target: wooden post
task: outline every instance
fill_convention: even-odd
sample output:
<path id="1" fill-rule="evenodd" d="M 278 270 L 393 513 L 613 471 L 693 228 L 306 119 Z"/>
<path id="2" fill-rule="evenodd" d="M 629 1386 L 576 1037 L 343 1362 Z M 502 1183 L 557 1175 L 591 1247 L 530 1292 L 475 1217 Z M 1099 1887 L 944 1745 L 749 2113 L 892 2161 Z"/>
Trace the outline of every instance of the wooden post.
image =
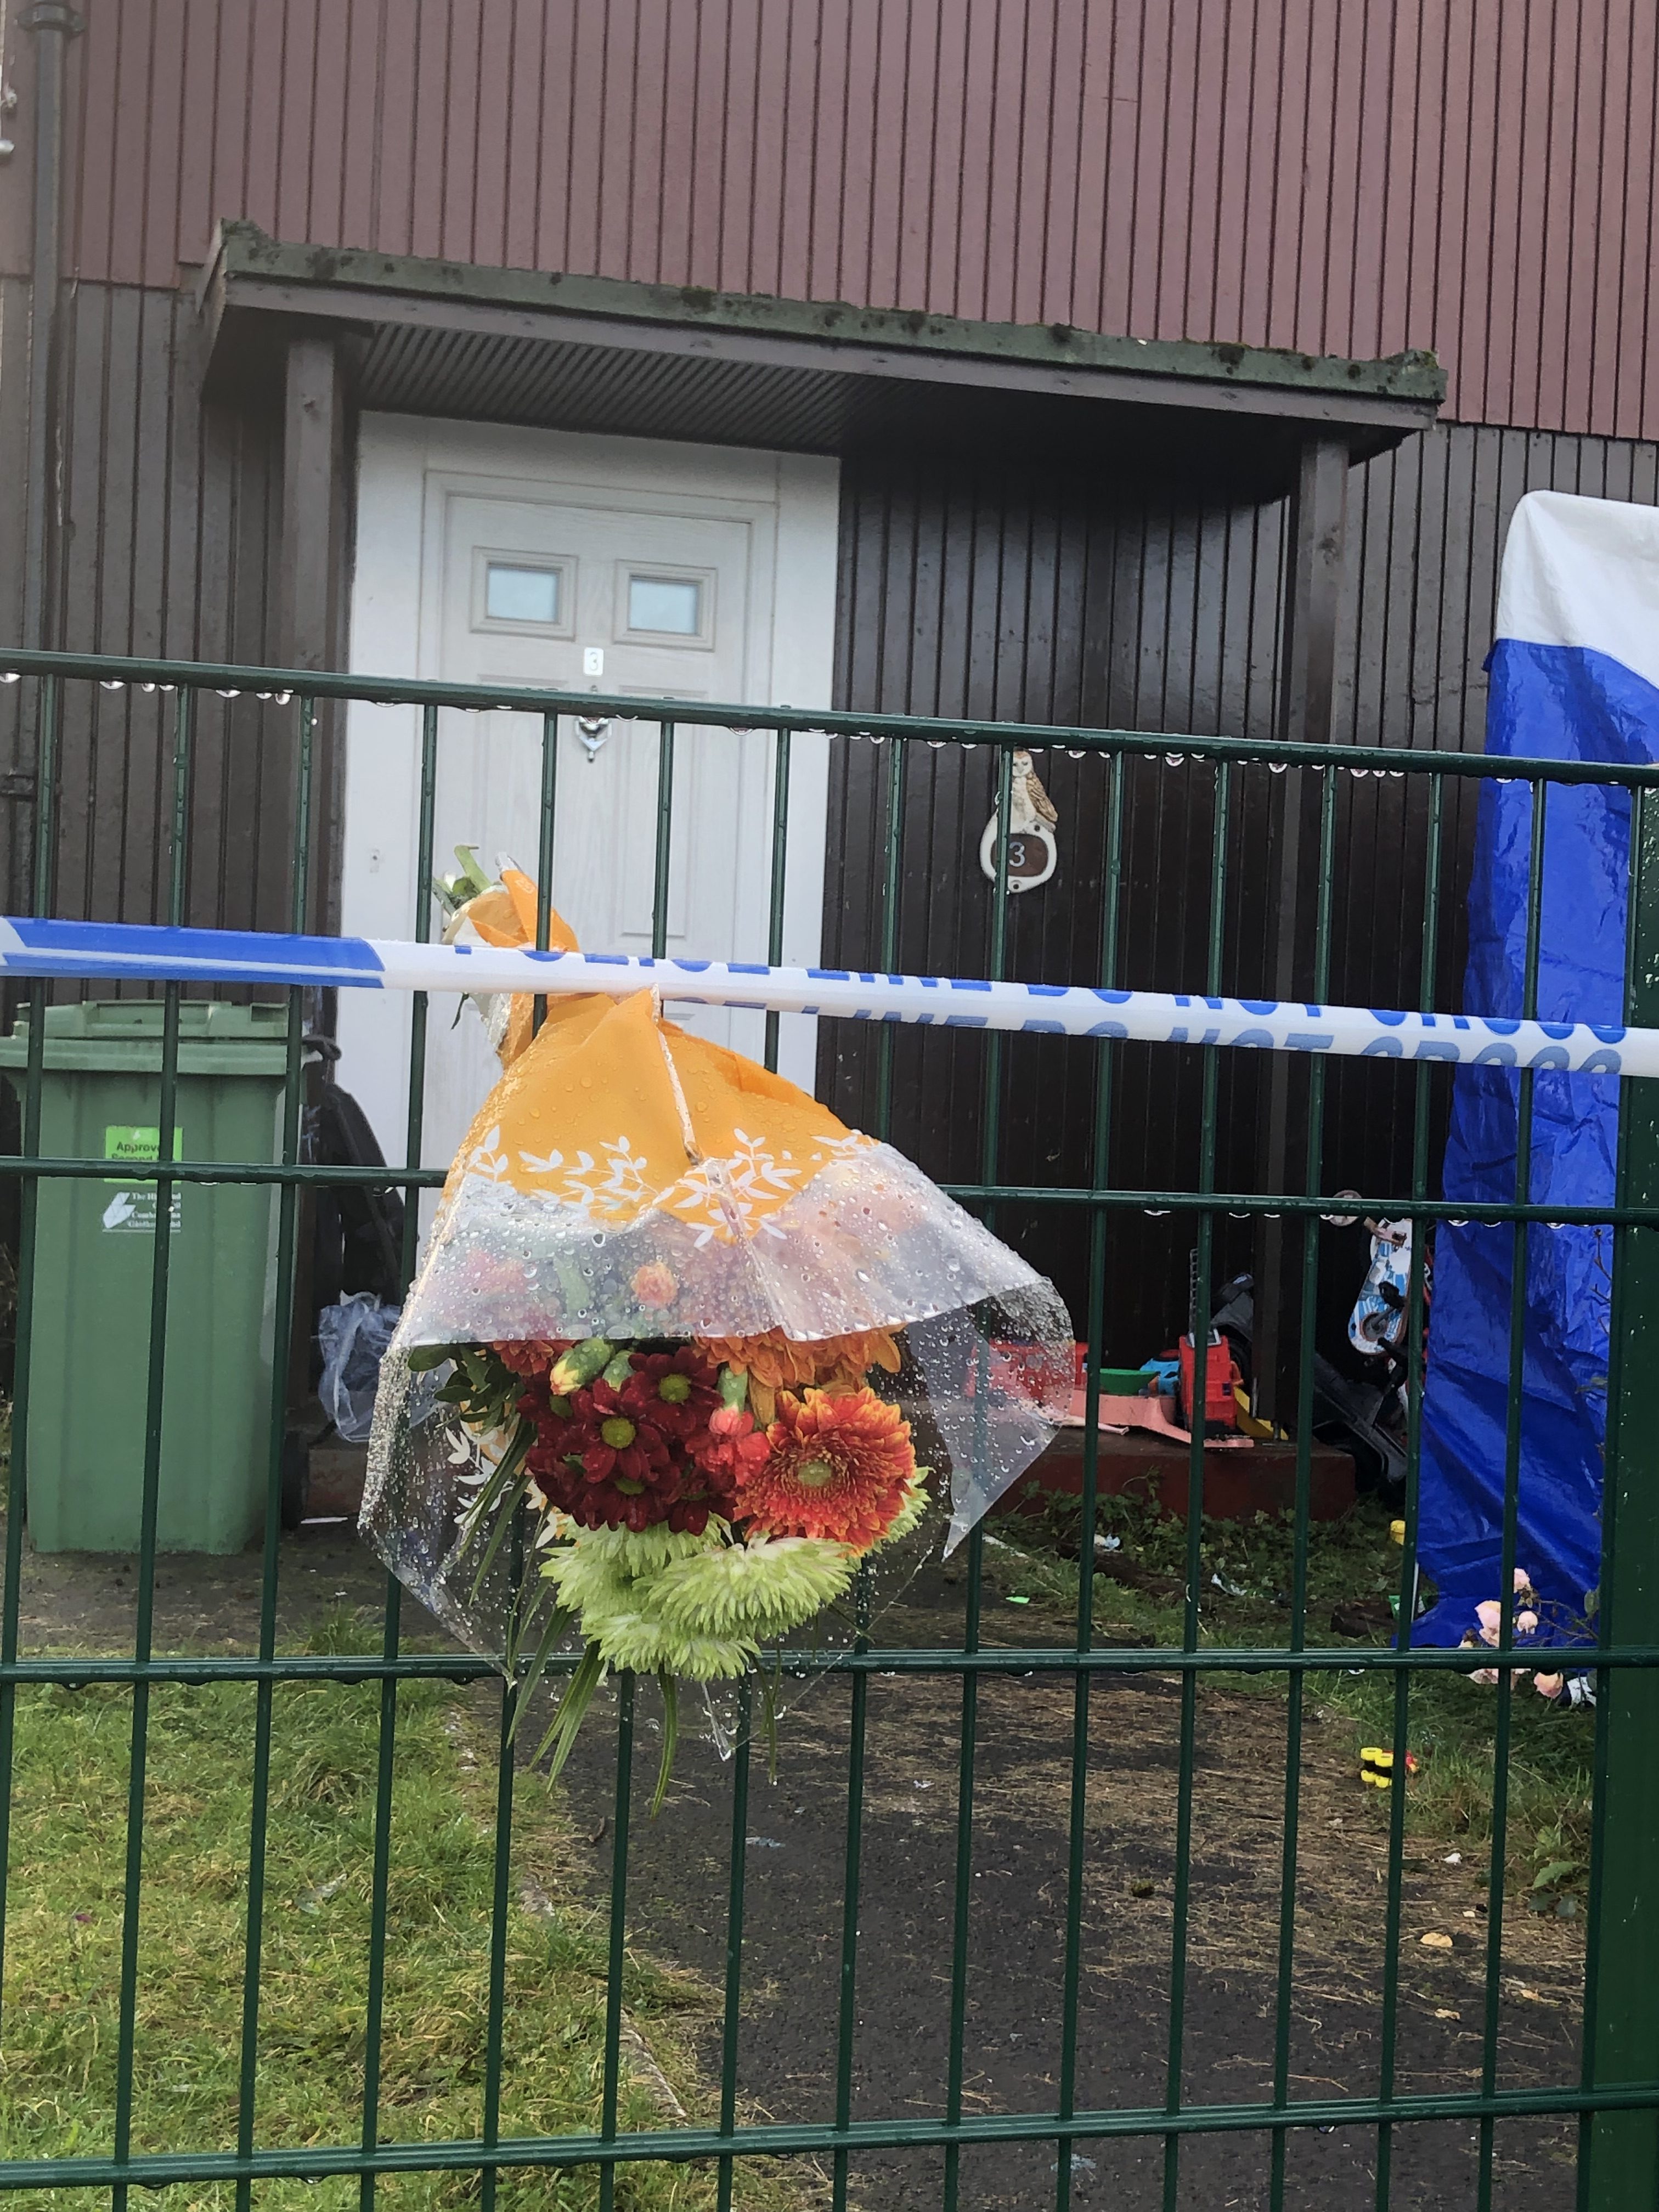
<path id="1" fill-rule="evenodd" d="M 1329 742 L 1333 733 L 1338 619 L 1346 550 L 1347 445 L 1340 438 L 1316 434 L 1303 443 L 1297 486 L 1291 498 L 1286 556 L 1284 643 L 1279 719 L 1279 738 L 1287 744 Z M 1316 853 L 1317 781 L 1294 769 L 1274 780 L 1268 863 L 1273 903 L 1268 943 L 1267 995 L 1281 1000 L 1308 994 L 1312 983 L 1313 945 L 1298 935 L 1312 903 L 1304 895 L 1304 879 Z M 1254 1358 L 1255 1407 L 1264 1419 L 1281 1419 L 1296 1401 L 1294 1380 L 1284 1376 L 1285 1271 L 1284 1222 L 1263 1218 L 1255 1237 Z M 1296 1143 L 1292 1060 L 1282 1052 L 1264 1054 L 1259 1157 L 1261 1190 L 1286 1192 L 1288 1175 L 1301 1180 L 1301 1146 Z"/>
<path id="2" fill-rule="evenodd" d="M 289 338 L 284 365 L 283 493 L 277 652 L 282 665 L 295 671 L 337 669 L 343 665 L 349 517 L 347 376 L 343 343 L 332 334 L 301 330 Z M 331 934 L 339 928 L 343 826 L 344 709 L 333 702 L 318 704 L 314 736 L 313 836 L 308 894 L 313 927 Z M 302 1194 L 295 1279 L 295 1315 L 289 1376 L 289 1404 L 301 1407 L 310 1396 L 315 1202 L 308 1193 Z M 336 1026 L 335 993 L 319 992 L 307 1015 L 307 1028 L 331 1036 Z M 315 1070 L 311 1082 L 331 1080 L 331 1068 L 326 1063 Z"/>
<path id="3" fill-rule="evenodd" d="M 301 331 L 289 340 L 285 359 L 283 531 L 277 650 L 282 665 L 297 671 L 338 669 L 344 659 L 346 559 L 349 532 L 347 386 L 341 342 L 331 334 Z M 342 719 L 330 702 L 320 702 L 317 719 L 316 835 L 313 854 L 311 896 L 316 927 L 326 933 L 337 930 L 343 779 Z"/>

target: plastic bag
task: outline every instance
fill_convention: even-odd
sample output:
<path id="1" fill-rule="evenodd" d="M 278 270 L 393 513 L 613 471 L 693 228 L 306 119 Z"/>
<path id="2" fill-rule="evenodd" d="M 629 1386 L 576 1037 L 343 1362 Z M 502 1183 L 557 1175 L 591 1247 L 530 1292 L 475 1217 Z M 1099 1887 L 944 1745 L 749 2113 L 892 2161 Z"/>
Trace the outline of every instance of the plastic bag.
<path id="1" fill-rule="evenodd" d="M 343 1441 L 357 1444 L 368 1442 L 382 1361 L 400 1319 L 402 1308 L 382 1300 L 369 1291 L 349 1294 L 319 1313 L 318 1333 L 324 1364 L 318 1393 L 325 1411 Z"/>

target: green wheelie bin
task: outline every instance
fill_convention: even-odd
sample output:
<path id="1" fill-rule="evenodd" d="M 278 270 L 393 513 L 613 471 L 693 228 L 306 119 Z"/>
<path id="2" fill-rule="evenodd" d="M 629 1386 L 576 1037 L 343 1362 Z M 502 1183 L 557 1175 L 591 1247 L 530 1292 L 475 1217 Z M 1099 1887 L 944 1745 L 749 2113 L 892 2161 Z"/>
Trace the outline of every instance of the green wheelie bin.
<path id="1" fill-rule="evenodd" d="M 38 1550 L 137 1551 L 140 1543 L 157 1189 L 154 1182 L 123 1180 L 120 1164 L 158 1159 L 162 1006 L 134 1000 L 51 1006 L 46 1010 L 40 1132 L 41 1155 L 109 1161 L 107 1176 L 40 1178 L 27 1379 L 26 1495 L 30 1539 Z M 173 1185 L 156 1532 L 159 1549 L 226 1553 L 240 1551 L 262 1528 L 269 1462 L 278 1188 L 270 1182 Z M 180 1006 L 174 1158 L 268 1164 L 280 1157 L 288 1010 L 283 1006 L 186 1002 Z M 21 1101 L 26 1089 L 27 1012 L 0 1044 L 0 1071 Z"/>

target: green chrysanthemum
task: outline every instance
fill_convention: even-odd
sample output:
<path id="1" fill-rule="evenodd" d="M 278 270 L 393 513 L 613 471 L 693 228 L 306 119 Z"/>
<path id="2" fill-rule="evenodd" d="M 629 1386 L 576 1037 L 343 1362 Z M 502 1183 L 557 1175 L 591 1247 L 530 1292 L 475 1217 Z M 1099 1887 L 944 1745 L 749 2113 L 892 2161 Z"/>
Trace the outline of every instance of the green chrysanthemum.
<path id="1" fill-rule="evenodd" d="M 605 1551 L 583 1541 L 555 1551 L 544 1560 L 541 1573 L 557 1588 L 561 1605 L 569 1613 L 607 1613 L 627 1609 L 634 1601 L 632 1579 Z"/>
<path id="2" fill-rule="evenodd" d="M 641 1673 L 665 1672 L 675 1677 L 702 1681 L 743 1675 L 758 1655 L 757 1644 L 744 1637 L 723 1637 L 684 1630 L 636 1609 L 595 1616 L 592 1612 L 584 1616 L 584 1631 L 597 1644 L 607 1666 Z"/>
<path id="3" fill-rule="evenodd" d="M 871 1551 L 878 1551 L 908 1534 L 919 1525 L 927 1514 L 930 1503 L 928 1485 L 931 1469 L 919 1467 L 911 1480 L 906 1501 L 891 1523 Z"/>
<path id="4" fill-rule="evenodd" d="M 672 1563 L 691 1557 L 722 1540 L 724 1523 L 711 1523 L 710 1528 L 697 1536 L 655 1527 L 636 1534 L 623 1528 L 580 1531 L 574 1541 L 551 1553 L 543 1566 L 544 1574 L 556 1584 L 567 1610 L 611 1612 L 624 1610 L 639 1601 L 639 1583 L 649 1582 Z"/>
<path id="5" fill-rule="evenodd" d="M 699 1553 L 724 1537 L 725 1523 L 712 1516 L 704 1532 L 696 1534 L 675 1532 L 662 1523 L 636 1533 L 624 1527 L 585 1531 L 579 1540 L 580 1546 L 614 1562 L 618 1571 L 631 1577 L 653 1575 L 672 1562 Z"/>
<path id="6" fill-rule="evenodd" d="M 803 1623 L 846 1590 L 857 1562 L 846 1546 L 822 1539 L 781 1538 L 709 1549 L 672 1564 L 641 1594 L 653 1613 L 674 1628 L 769 1640 Z"/>

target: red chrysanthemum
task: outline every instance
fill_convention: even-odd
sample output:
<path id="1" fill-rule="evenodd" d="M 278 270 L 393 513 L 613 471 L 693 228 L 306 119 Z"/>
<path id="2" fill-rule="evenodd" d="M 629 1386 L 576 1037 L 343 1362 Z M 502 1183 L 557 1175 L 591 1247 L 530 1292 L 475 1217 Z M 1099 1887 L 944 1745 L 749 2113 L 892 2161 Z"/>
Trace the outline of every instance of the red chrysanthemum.
<path id="1" fill-rule="evenodd" d="M 543 1377 L 519 1400 L 520 1410 L 534 1420 L 538 1435 L 525 1462 L 547 1500 L 587 1528 L 626 1526 L 636 1531 L 664 1522 L 677 1531 L 701 1534 L 711 1513 L 729 1511 L 732 1484 L 723 1468 L 704 1466 L 695 1455 L 708 1441 L 708 1420 L 719 1404 L 710 1363 L 688 1346 L 673 1354 L 631 1354 L 628 1376 L 617 1385 L 601 1377 L 556 1401 Z"/>
<path id="2" fill-rule="evenodd" d="M 809 1389 L 802 1400 L 784 1393 L 767 1435 L 769 1449 L 765 1459 L 738 1463 L 737 1517 L 774 1535 L 828 1538 L 864 1552 L 880 1539 L 905 1504 L 916 1463 L 908 1426 L 896 1410 L 867 1388 L 838 1395 Z"/>
<path id="3" fill-rule="evenodd" d="M 685 1345 L 672 1353 L 632 1354 L 632 1374 L 619 1393 L 623 1410 L 632 1417 L 644 1419 L 665 1433 L 687 1443 L 707 1431 L 711 1416 L 720 1409 L 716 1367 L 694 1347 Z"/>

